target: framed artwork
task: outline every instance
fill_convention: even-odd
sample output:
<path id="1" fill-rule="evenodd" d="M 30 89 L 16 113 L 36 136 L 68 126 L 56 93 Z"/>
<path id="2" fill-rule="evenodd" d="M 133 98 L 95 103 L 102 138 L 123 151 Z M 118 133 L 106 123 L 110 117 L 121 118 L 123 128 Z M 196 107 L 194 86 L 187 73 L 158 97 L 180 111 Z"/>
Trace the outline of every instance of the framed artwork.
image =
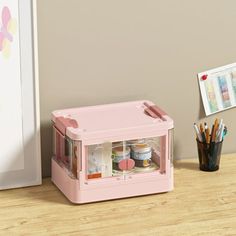
<path id="1" fill-rule="evenodd" d="M 198 75 L 198 80 L 200 88 L 203 103 L 206 115 L 210 115 L 236 106 L 236 63 L 231 64 L 200 73 Z"/>
<path id="2" fill-rule="evenodd" d="M 40 143 L 40 131 L 38 85 L 37 37 L 36 16 L 36 3 L 32 0 L 0 0 L 0 134 L 0 189 L 19 187 L 41 184 L 41 166 Z"/>

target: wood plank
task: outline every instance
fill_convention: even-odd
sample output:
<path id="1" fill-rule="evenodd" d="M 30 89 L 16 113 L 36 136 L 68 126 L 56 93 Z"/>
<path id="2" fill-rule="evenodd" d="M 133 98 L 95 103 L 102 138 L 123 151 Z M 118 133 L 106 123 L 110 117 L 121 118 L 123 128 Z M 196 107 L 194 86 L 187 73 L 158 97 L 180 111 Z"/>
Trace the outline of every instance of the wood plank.
<path id="1" fill-rule="evenodd" d="M 134 235 L 224 235 L 236 235 L 236 154 L 223 155 L 221 162 L 219 171 L 209 173 L 198 170 L 198 164 L 196 159 L 186 160 L 182 160 L 175 163 L 175 188 L 173 192 L 132 198 L 80 205 L 71 204 L 55 186 L 51 183 L 50 179 L 44 179 L 42 186 L 2 191 L 0 193 L 0 233 L 6 235 L 56 235 L 60 234 L 69 235 L 104 235 L 123 235 L 127 236 Z"/>

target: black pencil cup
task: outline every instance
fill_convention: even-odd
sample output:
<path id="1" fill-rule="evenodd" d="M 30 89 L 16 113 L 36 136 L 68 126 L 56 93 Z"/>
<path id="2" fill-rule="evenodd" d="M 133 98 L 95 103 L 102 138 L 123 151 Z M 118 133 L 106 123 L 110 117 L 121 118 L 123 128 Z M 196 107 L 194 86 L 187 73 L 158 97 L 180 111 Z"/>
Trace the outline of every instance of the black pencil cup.
<path id="1" fill-rule="evenodd" d="M 223 141 L 209 144 L 201 142 L 197 140 L 198 153 L 199 161 L 199 166 L 200 170 L 205 171 L 217 171 L 219 168 L 221 153 Z"/>

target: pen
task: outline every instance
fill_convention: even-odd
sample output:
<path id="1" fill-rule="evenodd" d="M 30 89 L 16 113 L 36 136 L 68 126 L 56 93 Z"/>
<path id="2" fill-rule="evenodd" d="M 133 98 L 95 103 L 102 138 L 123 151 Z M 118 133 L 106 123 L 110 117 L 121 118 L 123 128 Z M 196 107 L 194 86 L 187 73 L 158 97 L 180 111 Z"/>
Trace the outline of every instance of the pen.
<path id="1" fill-rule="evenodd" d="M 219 122 L 218 130 L 216 132 L 216 141 L 220 142 L 222 139 L 222 127 L 224 124 L 223 123 L 223 119 L 220 119 L 220 124 Z"/>
<path id="2" fill-rule="evenodd" d="M 220 143 L 223 139 L 224 135 L 224 133 L 225 126 L 223 123 L 221 127 L 221 128 L 218 139 Z"/>
<path id="3" fill-rule="evenodd" d="M 210 130 L 208 127 L 205 132 L 206 132 L 206 143 L 209 144 L 210 142 Z"/>
<path id="4" fill-rule="evenodd" d="M 210 170 L 214 165 L 216 156 L 215 152 L 216 152 L 215 146 L 216 138 L 216 133 L 218 129 L 219 125 L 218 120 L 216 117 L 214 124 L 212 128 L 210 147 L 208 148 L 210 148 L 209 151 L 210 154 L 209 159 L 209 164 Z"/>
<path id="5" fill-rule="evenodd" d="M 223 123 L 223 119 L 220 119 L 219 127 L 220 129 Z"/>
<path id="6" fill-rule="evenodd" d="M 212 134 L 211 141 L 214 142 L 215 142 L 216 136 L 216 131 L 218 130 L 219 122 L 218 124 L 218 120 L 216 117 L 214 124 L 214 128 L 212 128 L 213 130 L 212 129 Z"/>
<path id="7" fill-rule="evenodd" d="M 200 124 L 200 131 L 201 133 L 204 132 L 203 126 L 204 125 Z"/>
<path id="8" fill-rule="evenodd" d="M 202 142 L 206 142 L 206 139 L 203 126 L 204 125 L 200 124 L 200 130 L 202 138 Z"/>
<path id="9" fill-rule="evenodd" d="M 199 130 L 197 125 L 195 124 L 197 123 L 194 123 L 194 127 L 197 137 L 197 139 L 201 142 L 202 142 L 202 138 Z"/>
<path id="10" fill-rule="evenodd" d="M 216 141 L 219 141 L 220 139 L 222 127 L 222 125 L 220 125 L 216 133 Z"/>
<path id="11" fill-rule="evenodd" d="M 214 129 L 214 125 L 212 125 L 211 133 L 210 138 L 210 144 L 212 141 Z"/>

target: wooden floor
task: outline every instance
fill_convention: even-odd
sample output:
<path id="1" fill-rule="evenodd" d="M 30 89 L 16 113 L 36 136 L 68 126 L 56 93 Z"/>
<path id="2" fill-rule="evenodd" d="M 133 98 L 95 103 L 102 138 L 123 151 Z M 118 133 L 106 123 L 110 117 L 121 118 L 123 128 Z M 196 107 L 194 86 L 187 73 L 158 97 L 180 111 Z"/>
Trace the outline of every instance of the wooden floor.
<path id="1" fill-rule="evenodd" d="M 168 193 L 118 200 L 82 205 L 72 205 L 51 182 L 50 179 L 45 179 L 42 186 L 14 190 L 0 191 L 0 235 L 76 235 L 80 236 L 89 235 L 103 236 L 116 235 L 169 235 L 173 236 L 180 235 L 236 235 L 236 155 L 224 155 L 221 160 L 220 171 L 210 173 L 199 171 L 198 168 L 197 160 L 183 160 L 175 163 L 175 191 Z"/>

